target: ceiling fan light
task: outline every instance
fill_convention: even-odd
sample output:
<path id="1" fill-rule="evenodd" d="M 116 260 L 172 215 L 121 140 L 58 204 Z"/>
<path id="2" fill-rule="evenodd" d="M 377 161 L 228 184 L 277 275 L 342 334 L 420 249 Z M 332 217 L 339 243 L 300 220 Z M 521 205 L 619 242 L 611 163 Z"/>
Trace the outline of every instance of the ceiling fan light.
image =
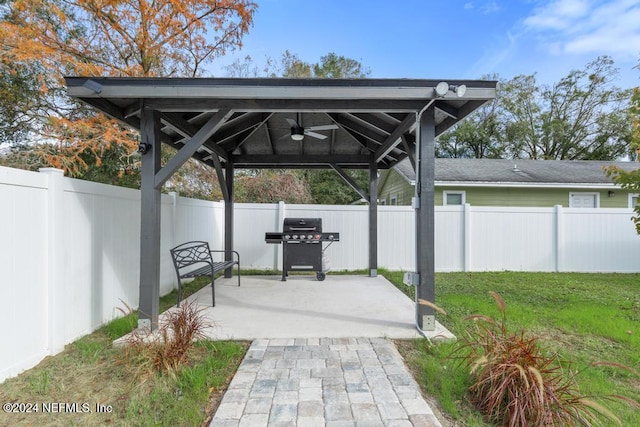
<path id="1" fill-rule="evenodd" d="M 304 139 L 304 130 L 300 128 L 292 127 L 291 130 L 291 139 L 295 141 L 300 141 Z"/>

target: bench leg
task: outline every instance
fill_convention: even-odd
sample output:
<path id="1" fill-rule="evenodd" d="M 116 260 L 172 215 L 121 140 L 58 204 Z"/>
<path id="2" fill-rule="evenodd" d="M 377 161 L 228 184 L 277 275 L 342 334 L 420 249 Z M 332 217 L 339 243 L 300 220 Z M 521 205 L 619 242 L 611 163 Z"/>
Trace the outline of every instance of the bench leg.
<path id="1" fill-rule="evenodd" d="M 215 273 L 212 272 L 211 277 L 212 281 L 211 285 L 212 289 L 212 307 L 215 307 L 215 290 L 214 277 Z"/>
<path id="2" fill-rule="evenodd" d="M 182 291 L 181 279 L 179 277 L 178 279 L 178 283 L 177 300 L 177 307 L 181 307 L 180 306 Z"/>

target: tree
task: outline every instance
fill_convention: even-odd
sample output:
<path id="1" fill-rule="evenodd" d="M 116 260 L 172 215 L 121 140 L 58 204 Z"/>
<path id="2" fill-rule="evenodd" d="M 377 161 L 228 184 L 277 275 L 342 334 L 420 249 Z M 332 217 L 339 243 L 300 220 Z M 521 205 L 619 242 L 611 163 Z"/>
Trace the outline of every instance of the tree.
<path id="1" fill-rule="evenodd" d="M 135 134 L 119 123 L 69 100 L 64 93 L 63 75 L 104 76 L 198 76 L 204 72 L 204 65 L 241 44 L 241 39 L 250 27 L 256 4 L 248 0 L 13 0 L 5 3 L 0 24 L 0 38 L 2 45 L 0 60 L 3 75 L 11 74 L 12 67 L 27 67 L 36 64 L 39 93 L 37 106 L 33 106 L 28 110 L 39 112 L 30 129 L 44 139 L 57 142 L 57 148 L 35 152 L 46 164 L 64 169 L 68 174 L 76 176 L 87 170 L 91 161 L 100 164 L 102 155 L 123 144 L 126 158 L 134 151 L 137 144 Z M 27 114 L 27 108 L 20 113 Z"/>
<path id="2" fill-rule="evenodd" d="M 35 66 L 12 63 L 0 68 L 0 144 L 17 145 L 22 145 L 26 143 L 33 125 L 33 117 L 37 114 L 36 101 L 40 95 L 37 77 L 37 70 Z"/>
<path id="3" fill-rule="evenodd" d="M 573 160 L 577 159 L 602 160 L 614 159 L 629 153 L 630 129 L 628 115 L 628 101 L 629 93 L 613 86 L 612 81 L 618 73 L 609 57 L 600 57 L 587 65 L 585 69 L 572 71 L 557 83 L 550 86 L 538 85 L 534 75 L 518 76 L 505 84 L 502 91 L 503 95 L 501 100 L 506 124 L 505 135 L 512 156 L 518 158 Z"/>
<path id="4" fill-rule="evenodd" d="M 318 63 L 308 63 L 300 59 L 297 54 L 285 51 L 278 61 L 267 56 L 263 64 L 257 65 L 250 55 L 236 60 L 224 69 L 230 77 L 260 77 L 317 78 L 363 78 L 369 75 L 370 71 L 362 66 L 358 61 L 332 53 L 322 56 Z M 298 189 L 305 195 L 296 199 L 321 204 L 347 204 L 358 200 L 361 196 L 355 191 L 338 175 L 332 170 L 313 170 L 279 171 L 271 171 L 265 175 L 255 173 L 242 176 L 236 183 L 236 187 L 244 200 L 258 202 L 272 202 L 274 197 L 273 191 L 257 191 L 242 188 L 242 186 L 255 186 L 260 188 L 262 180 L 266 177 L 275 181 L 276 185 L 290 186 L 293 182 L 291 176 L 295 176 L 305 183 L 307 190 Z M 346 171 L 363 188 L 367 188 L 368 176 L 366 171 L 360 170 Z M 285 202 L 293 197 L 286 192 L 275 193 Z M 251 180 L 258 180 L 255 185 Z M 300 200 L 293 203 L 302 203 Z"/>
<path id="5" fill-rule="evenodd" d="M 246 202 L 275 203 L 282 201 L 289 203 L 308 203 L 312 202 L 308 184 L 296 174 L 290 171 L 268 170 L 249 170 L 235 176 L 235 182 L 236 189 L 235 196 L 235 200 L 239 202 Z"/>
<path id="6" fill-rule="evenodd" d="M 612 177 L 613 181 L 618 184 L 623 188 L 632 191 L 640 193 L 640 168 L 633 171 L 626 171 L 614 166 L 612 166 L 606 169 L 607 174 Z M 629 111 L 632 125 L 631 146 L 637 153 L 640 153 L 640 86 L 633 89 Z M 631 218 L 635 225 L 636 231 L 640 235 L 640 203 L 634 207 L 635 216 Z M 640 70 L 640 60 L 636 68 Z"/>
<path id="7" fill-rule="evenodd" d="M 448 158 L 502 158 L 506 156 L 505 146 L 503 139 L 502 115 L 500 107 L 500 85 L 499 83 L 496 98 L 480 107 L 469 117 L 456 125 L 454 129 L 439 136 L 436 142 L 436 156 Z M 498 80 L 498 75 L 483 76 L 483 79 Z"/>

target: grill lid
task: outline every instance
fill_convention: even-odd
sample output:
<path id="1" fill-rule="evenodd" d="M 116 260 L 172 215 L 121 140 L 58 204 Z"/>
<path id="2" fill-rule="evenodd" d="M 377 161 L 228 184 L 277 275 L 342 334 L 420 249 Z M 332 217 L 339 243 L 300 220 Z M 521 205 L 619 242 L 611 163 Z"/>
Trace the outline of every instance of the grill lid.
<path id="1" fill-rule="evenodd" d="M 322 218 L 285 218 L 283 222 L 283 232 L 292 231 L 313 231 L 322 232 Z"/>

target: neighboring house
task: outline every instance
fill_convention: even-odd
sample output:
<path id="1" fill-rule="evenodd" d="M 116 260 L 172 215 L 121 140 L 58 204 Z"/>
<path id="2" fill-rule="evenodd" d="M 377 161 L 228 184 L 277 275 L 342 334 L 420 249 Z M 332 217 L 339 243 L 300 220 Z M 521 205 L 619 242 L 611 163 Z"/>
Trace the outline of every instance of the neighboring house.
<path id="1" fill-rule="evenodd" d="M 466 203 L 477 206 L 523 206 L 548 207 L 556 205 L 567 207 L 629 208 L 635 206 L 638 200 L 638 194 L 623 190 L 606 175 L 603 168 L 613 164 L 626 170 L 636 170 L 640 164 L 635 162 L 533 160 L 483 159 L 462 159 L 436 158 L 435 163 L 435 205 L 461 205 Z M 405 159 L 390 170 L 381 172 L 378 192 L 380 204 L 393 205 L 410 205 L 415 191 L 415 173 L 409 161 Z"/>

